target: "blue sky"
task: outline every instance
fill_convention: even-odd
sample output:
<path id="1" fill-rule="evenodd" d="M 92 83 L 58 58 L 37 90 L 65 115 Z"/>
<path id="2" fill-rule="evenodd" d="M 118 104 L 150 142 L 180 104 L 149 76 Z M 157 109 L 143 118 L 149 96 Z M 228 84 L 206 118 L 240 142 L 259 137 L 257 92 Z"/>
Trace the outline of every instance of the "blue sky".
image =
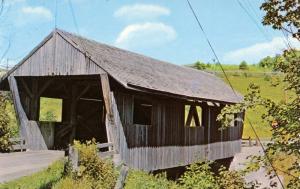
<path id="1" fill-rule="evenodd" d="M 3 65 L 8 58 L 10 66 L 14 65 L 41 41 L 47 35 L 52 31 L 55 25 L 59 28 L 105 43 L 116 46 L 179 65 L 192 63 L 198 60 L 212 62 L 213 56 L 185 0 L 146 0 L 142 1 L 132 0 L 71 0 L 79 31 L 76 29 L 68 0 L 57 0 L 57 10 L 55 4 L 55 0 L 7 0 L 4 11 L 0 18 L 0 57 L 8 46 L 8 41 L 12 41 L 8 52 L 1 61 Z M 260 24 L 263 13 L 259 8 L 263 0 L 240 0 L 262 29 L 265 35 L 260 31 L 239 5 L 237 0 L 190 0 L 198 16 L 222 63 L 227 64 L 237 64 L 243 60 L 253 63 L 268 55 L 273 56 L 285 48 L 282 33 L 275 31 L 269 27 L 265 27 Z M 290 39 L 294 47 L 300 47 L 300 43 Z"/>

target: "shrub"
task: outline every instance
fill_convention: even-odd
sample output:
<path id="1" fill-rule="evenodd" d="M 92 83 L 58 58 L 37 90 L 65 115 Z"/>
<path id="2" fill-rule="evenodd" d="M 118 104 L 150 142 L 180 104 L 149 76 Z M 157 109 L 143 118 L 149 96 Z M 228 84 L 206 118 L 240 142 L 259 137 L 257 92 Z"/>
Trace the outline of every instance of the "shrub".
<path id="1" fill-rule="evenodd" d="M 220 186 L 220 188 L 225 189 L 241 189 L 246 187 L 246 184 L 244 178 L 241 176 L 243 176 L 240 172 L 236 171 L 230 171 L 226 170 L 226 168 L 222 166 L 219 170 L 219 174 L 217 177 L 218 182 Z"/>
<path id="2" fill-rule="evenodd" d="M 116 170 L 115 170 L 112 162 L 108 160 L 104 160 L 99 157 L 97 153 L 97 149 L 95 141 L 88 141 L 85 143 L 81 143 L 78 141 L 74 141 L 74 147 L 78 150 L 79 156 L 79 166 L 77 170 L 72 170 L 69 161 L 67 164 L 65 170 L 66 175 L 64 179 L 59 182 L 55 187 L 56 189 L 73 188 L 81 188 L 86 189 L 84 188 L 103 189 L 110 189 L 114 187 L 116 182 L 117 174 Z"/>
<path id="3" fill-rule="evenodd" d="M 248 70 L 248 68 L 249 70 L 248 65 L 246 61 L 242 61 L 239 66 L 239 69 L 242 70 Z"/>
<path id="4" fill-rule="evenodd" d="M 9 140 L 11 137 L 11 130 L 9 126 L 9 122 L 10 122 L 8 114 L 7 106 L 8 100 L 8 96 L 2 92 L 0 92 L 0 152 L 9 152 L 12 144 Z"/>
<path id="5" fill-rule="evenodd" d="M 206 69 L 206 64 L 202 62 L 198 61 L 195 63 L 194 64 L 192 67 L 199 70 L 203 70 Z"/>
<path id="6" fill-rule="evenodd" d="M 76 188 L 81 189 L 91 189 L 93 187 L 92 183 L 90 179 L 86 178 L 85 177 L 79 180 L 76 180 L 70 177 L 67 177 L 61 180 L 57 183 L 54 185 L 53 189 L 72 189 Z"/>
<path id="7" fill-rule="evenodd" d="M 127 177 L 125 184 L 125 189 L 173 189 L 180 188 L 175 182 L 167 180 L 166 175 L 167 174 L 161 174 L 155 175 L 149 174 L 145 172 L 141 171 L 130 170 Z"/>
<path id="8" fill-rule="evenodd" d="M 188 189 L 193 188 L 212 189 L 220 189 L 220 187 L 217 181 L 217 179 L 211 169 L 210 164 L 212 163 L 205 162 L 201 162 L 199 161 L 188 166 L 187 170 L 179 179 L 179 184 L 184 188 Z"/>
<path id="9" fill-rule="evenodd" d="M 264 78 L 265 81 L 270 81 L 272 78 L 270 75 L 266 74 Z"/>

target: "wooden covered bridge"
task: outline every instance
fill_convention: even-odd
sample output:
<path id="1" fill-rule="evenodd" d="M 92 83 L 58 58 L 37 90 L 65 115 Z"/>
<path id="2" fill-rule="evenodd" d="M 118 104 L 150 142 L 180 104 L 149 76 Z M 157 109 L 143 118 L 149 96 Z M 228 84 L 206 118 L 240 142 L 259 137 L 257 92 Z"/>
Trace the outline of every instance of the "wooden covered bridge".
<path id="1" fill-rule="evenodd" d="M 241 148 L 241 138 L 243 126 L 243 113 L 238 113 L 232 127 L 221 131 L 217 129 L 221 126 L 216 120 L 217 115 L 226 104 L 233 104 L 241 101 L 243 96 L 237 96 L 228 85 L 214 75 L 205 72 L 171 64 L 90 40 L 61 30 L 56 29 L 49 35 L 18 64 L 5 75 L 0 81 L 0 90 L 11 90 L 22 137 L 26 140 L 29 149 L 33 150 L 54 149 L 65 149 L 75 139 L 84 141 L 95 138 L 98 143 L 113 143 L 115 152 L 128 167 L 146 170 L 155 170 L 171 168 L 190 164 L 199 159 L 215 160 L 232 158 Z M 40 121 L 39 117 L 40 97 L 62 99 L 62 118 L 60 122 L 50 123 Z"/>

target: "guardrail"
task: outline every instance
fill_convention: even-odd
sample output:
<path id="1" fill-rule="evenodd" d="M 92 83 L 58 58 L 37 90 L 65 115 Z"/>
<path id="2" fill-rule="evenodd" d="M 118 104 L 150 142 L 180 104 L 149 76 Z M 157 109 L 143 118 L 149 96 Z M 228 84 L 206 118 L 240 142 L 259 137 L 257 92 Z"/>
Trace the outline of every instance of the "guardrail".
<path id="1" fill-rule="evenodd" d="M 255 146 L 259 146 L 259 141 L 258 143 L 257 139 L 253 139 L 250 137 L 246 138 L 242 138 L 242 146 L 247 147 Z"/>
<path id="2" fill-rule="evenodd" d="M 11 138 L 8 140 L 13 143 L 12 147 L 12 151 L 22 151 L 20 152 L 26 151 L 27 147 L 27 146 L 26 142 L 24 138 Z"/>
<path id="3" fill-rule="evenodd" d="M 113 143 L 99 143 L 97 144 L 97 148 L 99 151 L 98 153 L 99 157 L 104 158 L 112 157 L 114 155 L 115 151 L 114 149 L 113 151 Z M 73 170 L 77 170 L 79 165 L 79 153 L 77 149 L 70 145 L 68 154 L 69 153 L 68 157 L 70 162 L 73 169 Z M 108 149 L 104 151 L 101 149 L 104 149 L 106 148 Z"/>
<path id="4" fill-rule="evenodd" d="M 102 158 L 112 157 L 115 152 L 115 150 L 113 148 L 114 144 L 113 146 L 113 143 L 101 143 L 97 144 L 97 149 L 98 147 L 99 151 L 98 155 Z M 106 151 L 101 151 L 101 149 L 104 149 L 107 148 L 109 149 Z"/>

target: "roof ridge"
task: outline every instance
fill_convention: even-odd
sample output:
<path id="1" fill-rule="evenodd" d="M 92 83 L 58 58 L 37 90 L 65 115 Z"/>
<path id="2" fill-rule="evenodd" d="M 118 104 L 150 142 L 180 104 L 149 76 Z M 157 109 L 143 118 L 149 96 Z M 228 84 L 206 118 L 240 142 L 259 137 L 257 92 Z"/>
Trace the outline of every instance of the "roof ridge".
<path id="1" fill-rule="evenodd" d="M 74 33 L 59 29 L 58 30 L 60 31 L 67 34 L 72 35 L 78 38 L 82 38 L 80 40 L 82 39 L 97 43 L 101 45 L 103 45 L 112 49 L 120 50 L 121 51 L 126 53 L 130 53 L 137 56 L 145 58 L 154 60 L 155 61 L 160 61 L 158 62 L 166 64 L 181 68 L 191 70 L 198 73 L 200 72 L 209 76 L 214 76 L 213 74 L 200 70 L 192 69 L 194 68 L 187 67 L 183 65 L 174 64 L 170 62 L 163 60 L 161 60 L 148 56 L 138 53 L 128 50 L 113 46 L 112 45 L 100 42 L 93 39 L 88 38 Z"/>

